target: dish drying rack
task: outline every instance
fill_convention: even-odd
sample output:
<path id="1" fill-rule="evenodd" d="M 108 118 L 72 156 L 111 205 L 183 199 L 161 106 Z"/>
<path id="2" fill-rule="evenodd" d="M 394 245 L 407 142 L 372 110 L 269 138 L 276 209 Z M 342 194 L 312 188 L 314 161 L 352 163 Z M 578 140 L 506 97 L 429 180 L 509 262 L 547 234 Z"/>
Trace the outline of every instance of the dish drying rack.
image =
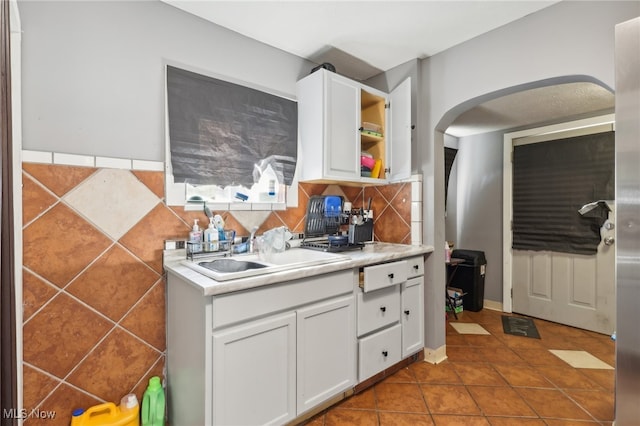
<path id="1" fill-rule="evenodd" d="M 310 237 L 317 237 L 337 233 L 343 221 L 341 209 L 334 211 L 325 212 L 325 196 L 311 196 L 307 205 L 306 217 L 304 234 L 305 238 Z M 339 197 L 342 203 L 343 198 Z"/>

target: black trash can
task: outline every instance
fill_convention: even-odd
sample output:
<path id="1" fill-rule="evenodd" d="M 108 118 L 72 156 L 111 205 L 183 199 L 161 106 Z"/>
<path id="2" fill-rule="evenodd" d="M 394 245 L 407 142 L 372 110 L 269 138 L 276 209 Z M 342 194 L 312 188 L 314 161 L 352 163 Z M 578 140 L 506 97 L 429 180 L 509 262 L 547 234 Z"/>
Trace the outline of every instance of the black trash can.
<path id="1" fill-rule="evenodd" d="M 463 298 L 463 309 L 476 312 L 482 310 L 483 306 L 486 266 L 487 262 L 483 251 L 467 250 L 457 249 L 452 251 L 451 258 L 461 259 L 464 261 L 456 265 L 447 265 L 448 286 L 462 289 L 463 293 L 466 293 Z"/>

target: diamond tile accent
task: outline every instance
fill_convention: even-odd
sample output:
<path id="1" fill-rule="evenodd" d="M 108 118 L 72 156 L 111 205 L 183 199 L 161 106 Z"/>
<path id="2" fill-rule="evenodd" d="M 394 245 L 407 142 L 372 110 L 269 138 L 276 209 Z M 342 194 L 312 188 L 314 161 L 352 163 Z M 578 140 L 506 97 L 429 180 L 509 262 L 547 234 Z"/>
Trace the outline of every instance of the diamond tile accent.
<path id="1" fill-rule="evenodd" d="M 115 321 L 119 320 L 144 294 L 159 278 L 159 274 L 118 246 L 114 246 L 103 255 L 68 286 L 66 290 L 97 310 Z"/>
<path id="2" fill-rule="evenodd" d="M 26 227 L 23 233 L 24 243 L 23 249 L 25 266 L 58 286 L 63 287 L 111 244 L 110 240 L 86 221 L 63 204 L 57 204 L 36 221 Z"/>
<path id="3" fill-rule="evenodd" d="M 575 368 L 602 369 L 609 370 L 613 370 L 614 368 L 587 352 L 578 350 L 554 350 L 550 349 L 549 351 L 570 365 Z"/>
<path id="4" fill-rule="evenodd" d="M 120 328 L 115 328 L 91 353 L 67 379 L 68 382 L 88 391 L 93 394 L 107 401 L 120 401 L 122 390 L 130 391 L 150 367 L 154 365 L 161 354 L 146 345 Z"/>
<path id="5" fill-rule="evenodd" d="M 144 184 L 139 180 L 128 170 L 110 169 L 101 169 L 75 189 L 63 197 L 66 202 L 111 237 L 117 240 L 159 203 L 160 199 Z"/>
<path id="6" fill-rule="evenodd" d="M 37 314 L 23 326 L 23 360 L 60 378 L 65 377 L 68 372 L 77 365 L 86 354 L 107 332 L 113 326 L 110 322 L 65 294 L 59 294 Z"/>

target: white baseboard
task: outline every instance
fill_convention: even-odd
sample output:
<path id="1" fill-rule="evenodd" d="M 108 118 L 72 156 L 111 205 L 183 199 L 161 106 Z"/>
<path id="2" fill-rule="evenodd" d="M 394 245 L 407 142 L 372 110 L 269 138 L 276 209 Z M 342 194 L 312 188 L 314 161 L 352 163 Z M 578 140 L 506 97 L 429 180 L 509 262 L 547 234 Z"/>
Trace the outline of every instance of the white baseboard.
<path id="1" fill-rule="evenodd" d="M 434 364 L 437 364 L 447 359 L 446 352 L 446 344 L 436 349 L 424 348 L 424 361 Z"/>

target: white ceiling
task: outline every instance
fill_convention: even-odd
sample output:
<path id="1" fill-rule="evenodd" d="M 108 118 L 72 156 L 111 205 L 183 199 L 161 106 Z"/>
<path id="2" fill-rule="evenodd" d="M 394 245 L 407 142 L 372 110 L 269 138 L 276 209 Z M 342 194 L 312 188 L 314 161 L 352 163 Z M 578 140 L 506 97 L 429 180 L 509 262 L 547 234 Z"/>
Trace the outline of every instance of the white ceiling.
<path id="1" fill-rule="evenodd" d="M 487 32 L 554 4 L 558 1 L 483 0 L 463 1 L 454 0 L 442 1 L 423 0 L 405 1 L 276 1 L 162 0 L 173 6 L 256 40 L 317 63 L 329 62 L 335 66 L 337 72 L 358 80 L 364 80 L 415 58 L 426 58 Z M 461 115 L 447 131 L 450 135 L 462 136 L 524 126 L 529 124 L 550 122 L 555 119 L 589 113 L 613 108 L 613 94 L 592 83 L 578 83 L 524 92 L 486 103 Z"/>

